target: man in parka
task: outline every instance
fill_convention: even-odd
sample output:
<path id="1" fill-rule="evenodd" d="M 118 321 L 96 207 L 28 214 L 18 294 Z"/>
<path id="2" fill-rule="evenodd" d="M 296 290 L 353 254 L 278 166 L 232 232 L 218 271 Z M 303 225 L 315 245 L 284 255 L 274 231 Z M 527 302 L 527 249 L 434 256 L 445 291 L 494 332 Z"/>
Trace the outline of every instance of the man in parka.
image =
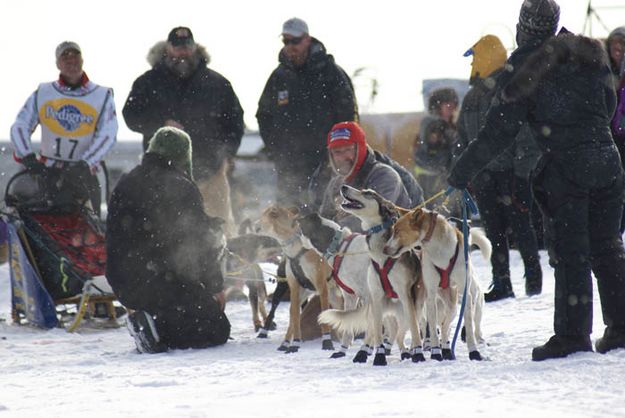
<path id="1" fill-rule="evenodd" d="M 357 120 L 357 106 L 351 81 L 343 69 L 336 64 L 332 55 L 327 54 L 325 47 L 319 40 L 310 36 L 306 22 L 297 18 L 291 18 L 284 23 L 282 33 L 282 41 L 284 45 L 279 54 L 279 65 L 270 75 L 260 99 L 256 116 L 258 121 L 260 133 L 270 159 L 274 162 L 277 175 L 278 201 L 284 205 L 300 205 L 307 201 L 306 194 L 310 179 L 319 164 L 326 161 L 325 138 L 331 127 L 337 122 Z M 327 181 L 327 177 L 318 180 L 324 185 Z"/>
<path id="2" fill-rule="evenodd" d="M 448 180 L 451 186 L 463 190 L 480 170 L 513 142 L 523 124 L 527 122 L 543 152 L 533 177 L 533 192 L 545 219 L 545 232 L 551 265 L 555 268 L 555 292 L 554 335 L 543 345 L 533 348 L 532 359 L 538 361 L 566 356 L 577 352 L 592 351 L 592 291 L 591 270 L 596 276 L 605 326 L 604 336 L 596 341 L 595 348 L 601 354 L 625 345 L 625 253 L 619 227 L 623 204 L 625 178 L 618 153 L 610 132 L 609 123 L 615 107 L 615 94 L 605 50 L 598 41 L 570 34 L 564 29 L 555 37 L 560 9 L 555 0 L 525 0 L 521 8 L 517 32 L 517 47 L 506 64 L 507 72 L 498 79 L 497 91 L 477 139 L 472 141 L 457 161 Z"/>
<path id="3" fill-rule="evenodd" d="M 528 296 L 540 294 L 542 289 L 542 272 L 539 260 L 537 240 L 532 224 L 530 215 L 533 199 L 530 188 L 529 176 L 540 154 L 528 126 L 524 126 L 521 130 L 514 146 L 507 149 L 484 168 L 471 182 L 471 189 L 476 199 L 486 233 L 493 246 L 491 257 L 492 275 L 491 289 L 485 295 L 485 302 L 491 302 L 515 296 L 511 285 L 509 258 L 509 236 L 513 234 L 525 267 L 526 292 Z M 455 151 L 458 155 L 473 139 L 477 138 L 480 126 L 482 126 L 495 91 L 496 80 L 502 72 L 507 56 L 505 48 L 499 39 L 493 35 L 487 35 L 482 38 L 466 52 L 464 56 L 473 56 L 472 69 L 470 80 L 471 87 L 464 99 L 457 123 L 458 131 L 458 143 Z"/>

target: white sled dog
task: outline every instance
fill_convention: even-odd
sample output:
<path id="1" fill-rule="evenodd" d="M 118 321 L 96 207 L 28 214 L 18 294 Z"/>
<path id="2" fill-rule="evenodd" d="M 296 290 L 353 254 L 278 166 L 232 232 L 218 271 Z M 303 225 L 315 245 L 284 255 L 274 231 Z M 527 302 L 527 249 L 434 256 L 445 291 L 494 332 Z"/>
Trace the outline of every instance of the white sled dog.
<path id="1" fill-rule="evenodd" d="M 419 262 L 415 254 L 409 251 L 395 258 L 390 258 L 382 252 L 385 244 L 390 236 L 390 227 L 399 216 L 409 211 L 398 207 L 380 196 L 373 190 L 358 190 L 343 184 L 341 191 L 344 201 L 341 205 L 342 210 L 358 217 L 367 236 L 366 241 L 369 251 L 370 262 L 368 268 L 367 280 L 370 294 L 369 303 L 351 311 L 328 310 L 319 316 L 319 323 L 329 324 L 341 331 L 350 330 L 366 331 L 376 349 L 373 365 L 386 365 L 386 351 L 382 343 L 383 330 L 382 325 L 384 315 L 395 315 L 399 328 L 397 341 L 402 351 L 401 359 L 412 358 L 413 362 L 425 361 L 422 350 L 422 340 L 416 313 L 422 311 L 424 297 L 420 282 L 420 269 Z M 411 332 L 411 348 L 409 352 L 405 347 L 403 337 L 408 328 Z"/>
<path id="2" fill-rule="evenodd" d="M 341 291 L 344 302 L 343 310 L 353 310 L 357 308 L 358 303 L 367 304 L 370 298 L 367 277 L 370 260 L 368 248 L 366 241 L 366 235 L 352 232 L 349 228 L 341 226 L 332 220 L 322 217 L 317 212 L 298 218 L 304 246 L 314 250 L 327 261 L 328 265 L 332 268 L 332 277 Z M 347 350 L 353 342 L 354 332 L 347 329 L 341 336 L 341 345 L 338 351 L 332 353 L 331 358 L 340 358 L 345 356 Z M 386 318 L 384 344 L 386 348 L 386 353 L 389 354 L 397 329 L 396 321 Z M 363 352 L 370 353 L 370 342 L 367 336 L 364 344 L 354 359 L 354 362 L 361 362 Z"/>
<path id="3" fill-rule="evenodd" d="M 418 208 L 402 216 L 392 227 L 392 233 L 384 249 L 385 254 L 394 257 L 398 257 L 419 245 L 421 249 L 421 264 L 426 297 L 426 315 L 429 324 L 440 324 L 440 339 L 437 332 L 431 332 L 432 346 L 432 355 L 440 350 L 442 340 L 446 356 L 451 354 L 449 347 L 449 338 L 451 323 L 456 312 L 456 302 L 446 304 L 448 311 L 442 313 L 443 318 L 440 323 L 441 314 L 438 310 L 437 297 L 441 295 L 441 288 L 448 287 L 457 295 L 463 295 L 466 276 L 463 255 L 464 246 L 462 233 L 441 215 L 433 211 Z M 482 342 L 481 320 L 483 308 L 483 293 L 478 285 L 473 267 L 469 259 L 468 285 L 464 317 L 467 344 L 470 360 L 483 360 L 476 345 Z M 470 231 L 469 246 L 475 244 L 479 247 L 483 257 L 489 261 L 492 249 L 491 244 L 481 229 L 473 228 Z"/>

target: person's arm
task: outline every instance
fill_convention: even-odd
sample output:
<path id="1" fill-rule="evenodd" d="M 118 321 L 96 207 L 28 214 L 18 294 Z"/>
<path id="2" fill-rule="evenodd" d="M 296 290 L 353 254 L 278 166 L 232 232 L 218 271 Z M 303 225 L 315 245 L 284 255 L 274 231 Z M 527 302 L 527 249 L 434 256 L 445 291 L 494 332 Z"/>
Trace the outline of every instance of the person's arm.
<path id="1" fill-rule="evenodd" d="M 222 94 L 221 113 L 218 118 L 220 129 L 221 138 L 224 144 L 228 158 L 233 158 L 236 154 L 240 146 L 244 130 L 243 110 L 237 97 L 230 83 L 224 79 L 223 81 Z"/>
<path id="2" fill-rule="evenodd" d="M 403 192 L 407 194 L 399 176 L 392 168 L 386 165 L 378 164 L 370 173 L 366 183 L 366 188 L 376 191 L 379 195 L 393 203 L 398 203 L 398 200 L 401 196 Z"/>
<path id="3" fill-rule="evenodd" d="M 19 112 L 17 117 L 10 130 L 10 138 L 15 150 L 15 156 L 18 161 L 30 154 L 35 154 L 32 145 L 31 136 L 38 124 L 38 115 L 36 101 L 37 90 L 29 96 L 29 97 Z"/>
<path id="4" fill-rule="evenodd" d="M 156 105 L 150 98 L 155 94 L 154 89 L 159 87 L 151 85 L 146 75 L 142 75 L 134 82 L 131 90 L 123 108 L 122 113 L 127 126 L 132 130 L 148 136 L 152 135 L 158 128 L 165 125 L 165 121 Z"/>
<path id="5" fill-rule="evenodd" d="M 103 108 L 97 123 L 95 133 L 91 144 L 84 154 L 82 155 L 81 159 L 87 162 L 92 171 L 98 166 L 100 162 L 113 146 L 117 140 L 118 124 L 113 94 L 113 90 L 109 89 Z"/>
<path id="6" fill-rule="evenodd" d="M 356 98 L 351 80 L 347 74 L 339 67 L 335 65 L 335 70 L 333 86 L 329 93 L 332 95 L 333 109 L 335 114 L 334 119 L 337 123 L 345 121 L 359 121 L 358 108 Z"/>
<path id="7" fill-rule="evenodd" d="M 259 132 L 262 140 L 264 142 L 268 157 L 274 160 L 274 152 L 276 148 L 274 130 L 275 130 L 273 114 L 273 110 L 277 103 L 277 98 L 275 94 L 274 83 L 275 71 L 269 78 L 261 95 L 256 116 L 259 128 Z"/>

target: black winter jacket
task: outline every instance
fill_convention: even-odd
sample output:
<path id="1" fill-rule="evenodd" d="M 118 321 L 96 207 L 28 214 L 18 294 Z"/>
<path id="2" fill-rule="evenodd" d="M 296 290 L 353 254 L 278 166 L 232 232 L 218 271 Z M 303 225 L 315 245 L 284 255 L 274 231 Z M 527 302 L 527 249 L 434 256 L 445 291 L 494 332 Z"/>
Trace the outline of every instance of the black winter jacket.
<path id="1" fill-rule="evenodd" d="M 113 193 L 108 207 L 107 228 L 107 267 L 106 276 L 119 299 L 127 307 L 157 312 L 174 306 L 201 303 L 203 299 L 221 291 L 223 286 L 223 278 L 220 261 L 225 244 L 222 226 L 224 221 L 206 215 L 203 210 L 202 198 L 195 184 L 181 171 L 175 168 L 163 157 L 157 154 L 146 153 L 141 164 L 120 179 Z"/>
<path id="2" fill-rule="evenodd" d="M 238 99 L 229 81 L 221 75 L 207 67 L 210 58 L 204 47 L 198 46 L 199 64 L 195 72 L 187 78 L 181 78 L 167 67 L 164 61 L 166 50 L 166 42 L 160 42 L 153 47 L 147 59 L 153 68 L 136 79 L 123 109 L 123 115 L 127 125 L 132 130 L 143 134 L 143 148 L 147 150 L 149 140 L 158 128 L 162 127 L 167 119 L 172 119 L 182 124 L 192 141 L 194 178 L 198 180 L 208 177 L 218 170 L 224 158 L 234 156 L 239 148 L 244 129 L 243 112 Z"/>
<path id="3" fill-rule="evenodd" d="M 599 42 L 585 37 L 565 33 L 550 38 L 542 44 L 528 44 L 517 49 L 508 60 L 509 73 L 502 75 L 498 81 L 500 88 L 487 114 L 485 123 L 476 140 L 472 142 L 457 161 L 449 178 L 450 184 L 463 189 L 480 169 L 511 145 L 524 122 L 527 121 L 544 156 L 560 163 L 570 176 L 589 176 L 590 172 L 613 148 L 616 153 L 609 126 L 616 102 L 605 51 Z"/>
<path id="4" fill-rule="evenodd" d="M 295 68 L 281 50 L 279 57 L 280 64 L 270 75 L 260 99 L 256 116 L 258 121 L 260 133 L 269 156 L 280 170 L 300 169 L 303 163 L 312 172 L 326 156 L 326 137 L 334 123 L 357 120 L 357 106 L 350 78 L 334 61 L 332 55 L 327 54 L 322 43 L 313 38 L 307 62 L 301 67 Z"/>

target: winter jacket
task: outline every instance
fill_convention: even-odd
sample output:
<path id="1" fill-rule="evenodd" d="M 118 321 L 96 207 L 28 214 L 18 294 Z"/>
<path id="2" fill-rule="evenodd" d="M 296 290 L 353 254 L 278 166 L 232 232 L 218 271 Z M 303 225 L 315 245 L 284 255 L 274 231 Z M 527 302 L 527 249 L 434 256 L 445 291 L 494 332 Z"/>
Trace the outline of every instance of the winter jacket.
<path id="1" fill-rule="evenodd" d="M 625 60 L 621 60 L 621 62 L 613 62 L 610 56 L 610 44 L 615 37 L 619 37 L 625 40 L 625 26 L 620 26 L 611 31 L 608 37 L 605 42 L 605 47 L 608 55 L 610 68 L 612 73 L 612 77 L 614 84 L 615 88 L 618 88 L 620 84 L 625 71 Z"/>
<path id="2" fill-rule="evenodd" d="M 458 140 L 454 152 L 456 158 L 461 154 L 471 141 L 477 138 L 480 127 L 484 124 L 485 118 L 495 92 L 495 86 L 496 80 L 504 70 L 497 71 L 486 79 L 476 77 L 472 79 L 472 86 L 464 98 L 457 123 L 458 131 Z M 528 179 L 531 171 L 535 166 L 540 155 L 540 151 L 535 143 L 528 125 L 524 125 L 518 135 L 515 143 L 487 165 L 486 169 L 495 172 L 502 172 L 512 170 L 517 177 Z"/>
<path id="3" fill-rule="evenodd" d="M 204 47 L 198 46 L 196 54 L 199 62 L 196 70 L 187 78 L 182 78 L 170 70 L 165 63 L 166 42 L 159 42 L 150 50 L 148 61 L 153 68 L 136 79 L 123 109 L 123 115 L 128 126 L 132 130 L 143 134 L 143 146 L 145 151 L 152 136 L 169 119 L 179 122 L 192 139 L 194 178 L 200 180 L 210 176 L 217 171 L 225 158 L 233 157 L 239 148 L 244 129 L 243 112 L 238 99 L 229 81 L 218 73 L 208 68 L 210 58 Z"/>
<path id="4" fill-rule="evenodd" d="M 357 106 L 351 81 L 345 72 L 334 61 L 333 56 L 328 54 L 322 43 L 313 38 L 307 62 L 301 67 L 294 67 L 282 50 L 279 55 L 279 65 L 270 75 L 260 99 L 256 116 L 258 121 L 260 133 L 269 156 L 275 163 L 279 174 L 285 171 L 300 170 L 308 170 L 309 174 L 326 158 L 326 136 L 333 125 L 339 122 L 357 120 Z"/>
<path id="5" fill-rule="evenodd" d="M 107 277 L 116 294 L 125 306 L 135 309 L 144 309 L 151 313 L 163 311 L 175 306 L 198 304 L 222 290 L 223 278 L 220 262 L 225 243 L 222 227 L 224 221 L 206 215 L 203 210 L 202 197 L 192 180 L 172 165 L 166 158 L 154 153 L 146 153 L 141 164 L 120 179 L 113 193 L 108 207 L 107 230 Z"/>
<path id="6" fill-rule="evenodd" d="M 331 179 L 325 192 L 322 204 L 319 213 L 323 216 L 331 219 L 335 219 L 343 226 L 347 226 L 354 231 L 361 231 L 360 221 L 356 217 L 351 215 L 345 216 L 345 212 L 340 214 L 337 210 L 337 199 L 340 199 L 340 188 L 344 183 L 358 189 L 371 189 L 375 191 L 384 198 L 401 207 L 406 208 L 410 207 L 411 201 L 398 173 L 390 166 L 376 160 L 375 155 L 369 146 L 365 161 L 356 175 L 350 182 L 345 182 L 345 177 L 336 175 Z M 336 219 L 339 215 L 341 219 Z"/>
<path id="7" fill-rule="evenodd" d="M 447 173 L 451 165 L 453 158 L 453 149 L 457 141 L 457 134 L 456 127 L 448 122 L 434 115 L 429 115 L 422 119 L 419 136 L 419 143 L 415 155 L 415 162 L 420 169 L 433 174 Z M 438 142 L 433 139 L 438 137 Z"/>
<path id="8" fill-rule="evenodd" d="M 491 105 L 477 140 L 472 141 L 457 162 L 449 178 L 450 184 L 463 189 L 478 171 L 512 144 L 523 123 L 527 121 L 539 146 L 545 155 L 561 164 L 570 176 L 586 176 L 614 146 L 609 126 L 616 102 L 606 55 L 600 43 L 585 37 L 564 33 L 543 42 L 528 43 L 517 49 L 511 56 L 506 67 L 509 71 L 498 79 L 498 91 Z"/>

